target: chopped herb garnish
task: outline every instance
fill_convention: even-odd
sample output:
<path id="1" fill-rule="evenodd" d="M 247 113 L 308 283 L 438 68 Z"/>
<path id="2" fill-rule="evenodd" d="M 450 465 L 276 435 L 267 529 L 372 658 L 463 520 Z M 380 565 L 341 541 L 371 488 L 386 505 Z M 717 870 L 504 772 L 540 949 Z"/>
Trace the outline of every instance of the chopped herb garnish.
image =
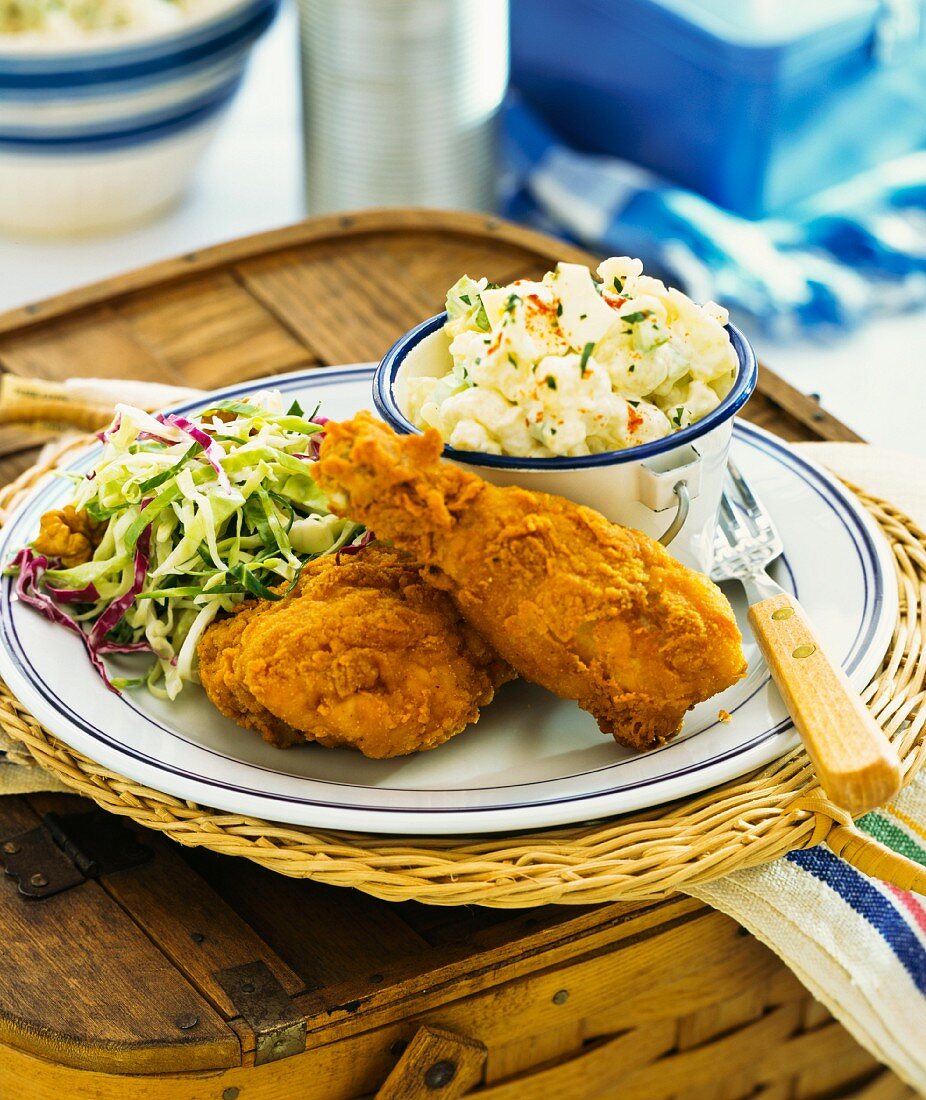
<path id="1" fill-rule="evenodd" d="M 635 408 L 637 408 L 640 402 L 628 399 L 628 404 Z"/>
<path id="2" fill-rule="evenodd" d="M 621 293 L 623 289 L 623 281 L 618 277 L 614 277 L 613 282 L 613 286 L 616 292 Z"/>
<path id="3" fill-rule="evenodd" d="M 512 353 L 508 353 L 507 357 L 509 362 L 512 366 L 517 367 L 517 361 Z"/>
<path id="4" fill-rule="evenodd" d="M 580 314 L 579 320 L 583 320 L 587 319 L 587 313 L 582 313 L 584 314 Z"/>
<path id="5" fill-rule="evenodd" d="M 554 376 L 547 376 L 545 380 L 546 384 L 550 389 L 555 390 L 557 389 L 557 382 Z"/>
<path id="6" fill-rule="evenodd" d="M 304 416 L 304 411 L 298 401 L 299 400 L 294 400 L 290 406 L 286 415 L 289 416 L 297 416 L 301 417 Z"/>
<path id="7" fill-rule="evenodd" d="M 626 323 L 631 324 L 637 323 L 643 320 L 648 316 L 650 311 L 646 310 L 644 311 L 637 311 L 627 314 L 621 315 L 621 320 Z"/>
<path id="8" fill-rule="evenodd" d="M 563 307 L 561 302 L 558 302 L 556 312 L 557 317 L 561 317 L 563 312 Z"/>
<path id="9" fill-rule="evenodd" d="M 469 295 L 460 295 L 460 300 L 467 305 L 472 305 L 471 299 Z"/>
<path id="10" fill-rule="evenodd" d="M 504 312 L 512 314 L 516 306 L 521 300 L 520 296 L 512 292 L 508 297 L 505 303 Z"/>
<path id="11" fill-rule="evenodd" d="M 580 372 L 583 376 L 589 359 L 594 349 L 594 342 L 588 342 L 584 347 L 581 355 L 580 364 Z"/>
<path id="12" fill-rule="evenodd" d="M 673 424 L 677 427 L 681 427 L 682 416 L 684 411 L 684 407 L 677 407 L 674 415 L 671 419 Z"/>
<path id="13" fill-rule="evenodd" d="M 628 369 L 629 373 L 634 373 L 635 369 L 635 364 L 630 364 L 629 368 Z"/>

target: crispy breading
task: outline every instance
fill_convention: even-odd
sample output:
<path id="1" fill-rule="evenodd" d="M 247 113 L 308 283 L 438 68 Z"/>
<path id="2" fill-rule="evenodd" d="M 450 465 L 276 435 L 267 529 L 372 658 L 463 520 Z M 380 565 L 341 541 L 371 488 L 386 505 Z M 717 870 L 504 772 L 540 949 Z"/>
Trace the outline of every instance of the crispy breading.
<path id="1" fill-rule="evenodd" d="M 39 534 L 32 544 L 35 551 L 48 557 L 60 559 L 63 566 L 69 568 L 90 561 L 106 525 L 93 521 L 86 511 L 78 511 L 70 504 L 61 509 L 50 510 L 41 517 Z"/>
<path id="2" fill-rule="evenodd" d="M 265 738 L 281 745 L 280 731 L 294 731 L 294 740 L 315 740 L 326 746 L 356 748 L 369 757 L 389 757 L 436 747 L 478 719 L 480 708 L 490 702 L 498 686 L 515 675 L 468 623 L 464 622 L 450 598 L 421 581 L 417 564 L 405 554 L 373 544 L 357 554 L 322 558 L 308 564 L 293 595 L 279 602 L 250 604 L 233 617 L 210 626 L 200 644 L 201 674 L 206 691 L 222 712 L 242 724 L 260 729 Z"/>
<path id="3" fill-rule="evenodd" d="M 256 700 L 244 683 L 238 655 L 242 636 L 247 626 L 272 604 L 268 602 L 250 601 L 240 606 L 230 617 L 212 623 L 204 633 L 198 645 L 199 673 L 204 690 L 217 709 L 240 725 L 259 731 L 265 740 L 279 747 L 286 747 L 304 740 L 302 734 L 278 718 Z"/>
<path id="4" fill-rule="evenodd" d="M 640 532 L 613 524 L 596 512 L 559 497 L 514 487 L 500 488 L 440 458 L 443 442 L 435 431 L 401 437 L 366 412 L 348 422 L 327 424 L 316 475 L 336 511 L 354 518 L 411 553 L 427 567 L 424 575 L 430 584 L 449 593 L 465 617 L 520 674 L 563 697 L 577 700 L 618 742 L 642 750 L 677 734 L 687 710 L 739 680 L 747 671 L 738 628 L 728 601 L 710 579 L 678 563 L 661 545 Z"/>

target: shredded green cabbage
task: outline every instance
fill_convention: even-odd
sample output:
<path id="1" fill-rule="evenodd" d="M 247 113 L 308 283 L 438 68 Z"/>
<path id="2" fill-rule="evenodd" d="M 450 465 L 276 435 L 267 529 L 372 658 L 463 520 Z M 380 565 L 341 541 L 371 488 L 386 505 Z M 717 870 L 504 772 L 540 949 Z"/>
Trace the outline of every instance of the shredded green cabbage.
<path id="1" fill-rule="evenodd" d="M 112 427 L 102 435 L 105 449 L 89 475 L 69 475 L 75 482 L 74 506 L 107 526 L 90 562 L 70 568 L 48 568 L 41 581 L 46 590 L 81 590 L 92 584 L 97 597 L 92 604 L 69 603 L 71 617 L 89 631 L 114 602 L 136 590 L 122 617 L 106 634 L 106 642 L 124 645 L 147 643 L 156 658 L 144 678 L 113 680 L 117 688 L 145 684 L 157 697 L 174 699 L 187 681 L 196 681 L 195 655 L 198 641 L 213 618 L 247 598 L 281 599 L 275 588 L 294 584 L 305 561 L 346 548 L 362 536 L 363 527 L 329 513 L 326 497 L 316 484 L 312 473 L 325 418 L 307 417 L 296 404 L 285 411 L 282 395 L 272 391 L 245 401 L 220 401 L 196 418 L 154 417 L 138 409 L 120 404 Z M 145 577 L 139 585 L 135 568 L 140 537 L 148 550 Z"/>

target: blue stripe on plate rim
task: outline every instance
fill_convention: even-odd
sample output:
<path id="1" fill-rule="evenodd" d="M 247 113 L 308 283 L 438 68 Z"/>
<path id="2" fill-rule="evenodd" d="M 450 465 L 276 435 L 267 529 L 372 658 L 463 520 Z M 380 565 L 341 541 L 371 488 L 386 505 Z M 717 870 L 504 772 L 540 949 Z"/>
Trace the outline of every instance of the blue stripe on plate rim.
<path id="1" fill-rule="evenodd" d="M 566 805 L 645 787 L 695 773 L 742 754 L 793 727 L 789 718 L 745 742 L 707 760 L 647 779 L 579 794 L 490 806 L 366 806 L 341 800 L 331 801 L 275 793 L 218 780 L 168 764 L 118 742 L 62 703 L 33 671 L 13 623 L 11 601 L 13 589 L 11 578 L 4 578 L 0 592 L 0 639 L 24 680 L 64 720 L 121 755 L 177 777 L 233 793 L 294 805 L 313 805 L 336 810 L 393 814 L 484 814 L 560 804 Z M 844 666 L 850 676 L 858 666 L 877 634 L 879 614 L 885 598 L 884 579 L 879 568 L 879 555 L 870 531 L 850 504 L 847 492 L 775 438 L 739 420 L 734 425 L 735 438 L 775 458 L 798 475 L 835 514 L 847 532 L 859 559 L 864 587 L 862 619 Z M 331 383 L 372 379 L 375 368 L 362 366 L 344 369 L 312 370 L 276 379 L 261 379 L 245 386 L 230 386 L 208 396 L 173 407 L 176 412 L 190 412 L 222 396 L 242 396 L 272 387 L 285 392 Z M 20 544 L 12 538 L 21 527 L 38 514 L 38 509 L 61 489 L 54 481 L 38 491 L 12 518 L 4 537 L 14 545 Z M 527 784 L 510 784 L 500 788 L 472 788 L 472 792 L 542 786 L 600 772 L 614 772 L 627 763 L 627 759 L 590 771 Z M 161 725 L 126 698 L 126 703 L 139 717 L 170 737 L 195 745 L 199 750 L 227 760 L 232 758 L 184 739 L 177 732 Z M 247 767 L 342 790 L 365 789 L 361 784 L 345 785 L 237 761 Z M 87 470 L 99 450 L 92 447 L 67 468 L 80 472 Z M 390 794 L 417 793 L 413 788 L 388 788 Z M 462 792 L 428 788 L 430 794 L 458 794 Z M 671 743 L 649 754 L 654 755 L 671 748 Z"/>
<path id="2" fill-rule="evenodd" d="M 113 47 L 105 50 L 67 54 L 23 55 L 0 54 L 0 94 L 5 89 L 55 90 L 61 92 L 73 86 L 101 85 L 143 77 L 156 78 L 177 68 L 212 56 L 236 43 L 257 38 L 270 24 L 278 11 L 281 0 L 255 0 L 228 17 L 193 29 L 186 33 L 159 39 L 146 45 Z"/>
<path id="3" fill-rule="evenodd" d="M 74 133 L 56 136 L 15 136 L 0 131 L 0 153 L 36 155 L 50 158 L 108 152 L 130 148 L 162 140 L 206 122 L 226 107 L 237 92 L 243 76 L 243 69 L 223 86 L 210 92 L 197 106 L 191 107 L 187 104 L 158 120 L 147 122 L 136 119 L 114 130 L 86 134 Z"/>

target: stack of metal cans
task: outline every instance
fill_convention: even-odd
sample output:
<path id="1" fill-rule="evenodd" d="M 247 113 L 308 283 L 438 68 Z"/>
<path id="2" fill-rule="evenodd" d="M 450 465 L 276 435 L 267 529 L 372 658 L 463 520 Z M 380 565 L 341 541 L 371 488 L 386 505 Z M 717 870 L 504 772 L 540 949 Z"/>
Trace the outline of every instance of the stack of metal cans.
<path id="1" fill-rule="evenodd" d="M 412 205 L 492 210 L 496 189 L 496 121 L 508 78 L 508 0 L 299 0 L 300 12 L 307 197 L 309 214 L 384 205 Z"/>

